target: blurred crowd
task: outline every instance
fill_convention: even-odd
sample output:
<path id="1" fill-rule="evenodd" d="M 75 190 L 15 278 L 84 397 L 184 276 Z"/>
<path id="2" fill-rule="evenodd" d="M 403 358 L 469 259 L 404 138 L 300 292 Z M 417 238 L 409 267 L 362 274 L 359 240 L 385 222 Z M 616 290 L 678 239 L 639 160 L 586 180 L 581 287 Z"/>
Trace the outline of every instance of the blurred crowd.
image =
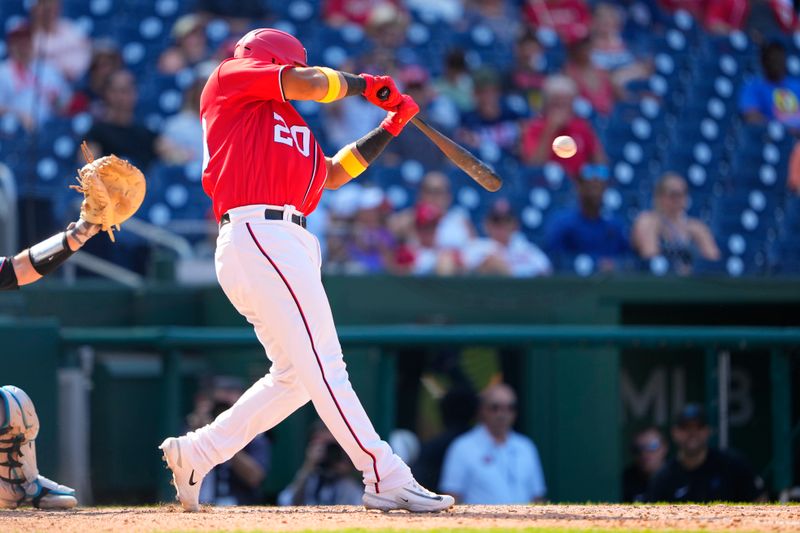
<path id="1" fill-rule="evenodd" d="M 614 210 L 613 164 L 599 132 L 620 107 L 661 96 L 650 88 L 657 58 L 652 38 L 682 16 L 710 35 L 744 35 L 761 46 L 762 69 L 740 90 L 738 106 L 744 124 L 781 123 L 791 135 L 800 133 L 800 80 L 788 73 L 785 46 L 771 37 L 792 34 L 799 26 L 792 4 L 762 0 L 603 0 L 453 0 L 433 2 L 414 0 L 330 0 L 305 4 L 324 20 L 318 30 L 358 35 L 365 45 L 342 58 L 324 48 L 323 37 L 307 42 L 311 58 L 349 72 L 389 73 L 418 103 L 431 123 L 498 168 L 544 169 L 548 179 L 560 171 L 565 183 L 553 196 L 530 200 L 558 207 L 542 222 L 542 212 L 526 208 L 532 183 L 509 181 L 501 192 L 480 203 L 454 183 L 462 178 L 417 130 L 407 131 L 389 147 L 378 164 L 355 182 L 327 196 L 309 226 L 321 239 L 327 271 L 350 274 L 547 276 L 555 272 L 647 271 L 688 275 L 697 262 L 720 262 L 726 236 L 714 235 L 707 218 L 694 216 L 687 175 L 666 170 L 644 188 L 651 198 L 627 215 Z M 129 158 L 154 178 L 153 187 L 167 193 L 167 203 L 193 202 L 199 219 L 209 215 L 198 194 L 160 182 L 163 168 L 181 166 L 198 177 L 203 154 L 198 104 L 205 78 L 222 59 L 231 56 L 234 42 L 248 28 L 276 23 L 281 13 L 274 3 L 254 0 L 232 4 L 210 0 L 175 3 L 187 12 L 177 17 L 169 32 L 171 45 L 159 52 L 155 68 L 159 76 L 185 80 L 173 112 L 153 122 L 139 115 L 139 89 L 149 84 L 127 67 L 132 52 L 124 44 L 105 37 L 93 40 L 85 25 L 64 15 L 62 0 L 31 0 L 27 16 L 6 18 L 5 59 L 0 65 L 0 121 L 16 121 L 29 136 L 46 127 L 57 117 L 92 117 L 85 135 L 95 153 L 114 153 Z M 384 112 L 356 97 L 328 105 L 298 105 L 329 154 L 377 126 Z M 417 19 L 439 21 L 445 48 L 440 65 L 424 55 Z M 559 159 L 550 148 L 553 137 L 573 136 L 579 151 L 571 158 Z M 793 154 L 788 177 L 789 190 L 800 193 L 800 148 Z M 30 195 L 38 216 L 55 207 L 20 183 L 21 196 Z M 142 216 L 166 227 L 161 204 L 147 206 Z M 228 36 L 215 46 L 208 35 L 222 24 Z M 470 48 L 482 44 L 491 49 L 491 62 Z"/>

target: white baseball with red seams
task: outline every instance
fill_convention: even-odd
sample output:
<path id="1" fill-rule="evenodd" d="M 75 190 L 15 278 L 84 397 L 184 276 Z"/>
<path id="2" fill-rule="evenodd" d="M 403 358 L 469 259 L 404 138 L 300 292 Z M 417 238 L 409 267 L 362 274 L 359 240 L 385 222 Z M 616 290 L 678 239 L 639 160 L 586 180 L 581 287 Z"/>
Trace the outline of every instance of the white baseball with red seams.
<path id="1" fill-rule="evenodd" d="M 231 222 L 222 226 L 217 242 L 216 271 L 222 289 L 235 307 L 253 326 L 272 363 L 269 374 L 255 383 L 231 408 L 220 415 L 213 423 L 188 435 L 194 452 L 202 460 L 192 466 L 203 475 L 215 465 L 226 461 L 243 448 L 258 434 L 273 427 L 310 400 L 321 418 L 363 476 L 367 492 L 385 492 L 408 483 L 412 477 L 408 467 L 377 434 L 349 381 L 329 304 L 321 280 L 321 260 L 319 244 L 315 236 L 298 225 L 286 220 L 264 220 L 265 204 L 234 208 L 228 212 Z M 295 211 L 287 205 L 284 218 Z"/>

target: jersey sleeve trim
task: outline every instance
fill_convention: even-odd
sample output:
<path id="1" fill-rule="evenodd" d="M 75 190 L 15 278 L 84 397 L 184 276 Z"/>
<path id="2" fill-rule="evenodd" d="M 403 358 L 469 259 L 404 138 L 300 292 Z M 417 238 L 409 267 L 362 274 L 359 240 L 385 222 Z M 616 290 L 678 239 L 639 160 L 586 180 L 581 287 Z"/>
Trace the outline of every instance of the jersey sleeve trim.
<path id="1" fill-rule="evenodd" d="M 283 85 L 282 79 L 282 75 L 283 71 L 286 67 L 286 65 L 284 65 L 280 67 L 278 74 L 278 82 L 280 90 L 281 96 L 281 101 L 283 102 L 287 102 L 286 98 Z"/>

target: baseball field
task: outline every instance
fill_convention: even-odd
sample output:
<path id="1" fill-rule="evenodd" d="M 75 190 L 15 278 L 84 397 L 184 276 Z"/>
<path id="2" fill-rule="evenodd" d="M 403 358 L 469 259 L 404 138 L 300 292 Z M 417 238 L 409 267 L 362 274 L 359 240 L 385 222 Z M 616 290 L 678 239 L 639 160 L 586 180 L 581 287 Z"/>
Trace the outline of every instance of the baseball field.
<path id="1" fill-rule="evenodd" d="M 453 511 L 439 514 L 418 515 L 401 512 L 383 513 L 350 506 L 322 507 L 249 507 L 220 508 L 206 507 L 200 513 L 186 514 L 174 505 L 147 507 L 108 507 L 82 508 L 69 512 L 50 512 L 23 510 L 0 511 L 0 530 L 4 533 L 26 533 L 39 532 L 62 533 L 125 532 L 149 533 L 164 532 L 204 532 L 331 531 L 348 532 L 421 531 L 440 532 L 505 531 L 558 532 L 676 532 L 687 533 L 696 531 L 779 532 L 800 532 L 800 505 L 624 505 L 590 504 L 586 505 L 456 506 Z"/>

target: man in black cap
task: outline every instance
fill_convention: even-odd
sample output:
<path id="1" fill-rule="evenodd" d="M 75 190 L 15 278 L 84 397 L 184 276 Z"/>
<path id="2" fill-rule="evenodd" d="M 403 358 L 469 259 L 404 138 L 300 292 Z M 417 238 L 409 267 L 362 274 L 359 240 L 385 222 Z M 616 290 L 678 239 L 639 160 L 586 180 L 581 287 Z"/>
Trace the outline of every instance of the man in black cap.
<path id="1" fill-rule="evenodd" d="M 763 491 L 763 482 L 752 470 L 742 458 L 728 451 L 709 448 L 708 443 L 711 433 L 703 408 L 696 404 L 688 404 L 681 410 L 671 431 L 677 454 L 667 465 L 656 474 L 650 485 L 647 500 L 662 502 L 710 502 L 714 501 L 741 502 L 756 501 Z"/>

